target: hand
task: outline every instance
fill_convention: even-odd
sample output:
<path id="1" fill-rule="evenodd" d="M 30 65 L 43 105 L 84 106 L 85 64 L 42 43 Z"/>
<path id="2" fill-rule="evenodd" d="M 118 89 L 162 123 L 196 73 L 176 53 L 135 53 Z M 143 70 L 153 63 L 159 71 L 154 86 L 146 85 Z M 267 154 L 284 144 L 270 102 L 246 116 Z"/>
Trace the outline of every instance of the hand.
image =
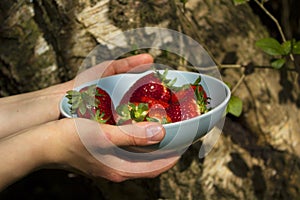
<path id="1" fill-rule="evenodd" d="M 7 138 L 1 141 L 0 146 L 0 158 L 2 163 L 0 170 L 0 190 L 4 188 L 14 181 L 19 179 L 34 170 L 42 168 L 61 168 L 77 172 L 80 172 L 89 177 L 96 178 L 105 178 L 112 181 L 118 182 L 130 179 L 137 178 L 154 177 L 169 169 L 175 164 L 179 157 L 178 155 L 173 155 L 168 157 L 160 156 L 152 156 L 144 157 L 128 156 L 128 153 L 123 153 L 120 147 L 133 146 L 143 146 L 157 143 L 163 138 L 165 133 L 160 124 L 150 122 L 140 123 L 136 125 L 127 125 L 122 127 L 100 124 L 91 120 L 79 119 L 64 119 L 47 123 L 21 132 L 11 138 Z M 135 136 L 131 135 L 134 129 Z"/>
<path id="2" fill-rule="evenodd" d="M 67 90 L 71 90 L 76 80 L 87 81 L 87 78 L 97 78 L 89 75 L 101 71 L 103 76 L 107 76 L 112 74 L 125 72 L 134 68 L 139 65 L 143 65 L 147 68 L 153 61 L 149 55 L 145 54 L 111 62 L 104 71 L 101 64 L 82 73 L 77 78 L 66 83 L 55 86 L 39 91 L 6 98 L 0 100 L 0 107 L 3 111 L 0 115 L 0 121 L 7 126 L 1 129 L 2 138 L 0 141 L 0 158 L 1 162 L 0 175 L 0 188 L 3 188 L 9 184 L 36 169 L 50 166 L 61 167 L 78 171 L 92 177 L 102 177 L 110 180 L 119 182 L 127 179 L 143 177 L 154 177 L 172 167 L 180 156 L 174 155 L 168 157 L 150 156 L 146 159 L 129 155 L 120 147 L 133 146 L 141 146 L 158 143 L 164 136 L 165 132 L 163 128 L 160 124 L 151 122 L 140 123 L 133 125 L 128 125 L 120 127 L 108 125 L 99 124 L 93 121 L 85 119 L 64 119 L 58 120 L 59 116 L 58 103 Z M 11 112 L 10 119 L 2 116 Z"/>
<path id="3" fill-rule="evenodd" d="M 135 69 L 144 70 L 150 67 L 153 62 L 153 58 L 148 54 L 142 54 L 114 61 L 106 61 L 81 73 L 74 79 L 65 83 L 56 85 L 42 90 L 37 91 L 4 98 L 0 98 L 0 120 L 1 124 L 0 129 L 0 139 L 32 126 L 43 124 L 47 122 L 59 119 L 60 115 L 59 106 L 58 106 L 61 99 L 66 93 L 66 91 L 70 90 L 79 85 L 86 82 L 103 77 L 119 73 L 135 70 Z"/>
<path id="4" fill-rule="evenodd" d="M 47 163 L 55 161 L 55 163 L 66 168 L 78 170 L 84 174 L 94 178 L 102 177 L 112 181 L 119 182 L 129 179 L 145 177 L 155 177 L 173 166 L 179 157 L 178 155 L 167 156 L 160 156 L 158 151 L 156 156 L 152 154 L 144 154 L 142 155 L 126 151 L 121 147 L 134 146 L 144 146 L 158 143 L 163 139 L 165 132 L 161 125 L 156 123 L 145 122 L 134 125 L 126 125 L 121 127 L 99 124 L 93 121 L 85 119 L 65 119 L 58 122 L 55 128 L 64 127 L 63 131 L 57 131 L 48 138 L 51 142 L 54 148 L 48 150 L 52 151 L 44 154 L 49 155 Z M 79 134 L 73 134 L 77 132 Z"/>

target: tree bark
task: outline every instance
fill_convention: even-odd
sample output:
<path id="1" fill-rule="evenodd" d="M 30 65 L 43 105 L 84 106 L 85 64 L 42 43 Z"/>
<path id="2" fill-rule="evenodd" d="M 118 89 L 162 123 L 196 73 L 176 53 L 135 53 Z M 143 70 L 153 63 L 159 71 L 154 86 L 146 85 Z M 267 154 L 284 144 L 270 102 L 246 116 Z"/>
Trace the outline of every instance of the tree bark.
<path id="1" fill-rule="evenodd" d="M 240 97 L 244 103 L 243 114 L 239 119 L 228 115 L 222 134 L 212 150 L 206 157 L 199 159 L 198 154 L 201 144 L 200 142 L 191 146 L 174 168 L 156 178 L 128 181 L 121 183 L 114 183 L 104 180 L 96 181 L 100 191 L 106 199 L 167 199 L 296 199 L 300 194 L 299 147 L 300 137 L 298 133 L 300 117 L 299 106 L 300 99 L 297 73 L 283 70 L 279 71 L 264 68 L 252 70 L 251 66 L 268 66 L 271 59 L 254 46 L 258 39 L 268 36 L 267 30 L 248 5 L 234 6 L 231 0 L 205 0 L 201 1 L 189 0 L 185 6 L 177 1 L 169 0 L 152 1 L 114 0 L 88 1 L 35 0 L 31 3 L 2 1 L 0 6 L 3 10 L 1 20 L 0 74 L 3 78 L 0 82 L 0 95 L 5 96 L 17 93 L 34 90 L 67 80 L 75 76 L 79 66 L 89 52 L 97 45 L 101 45 L 108 50 L 103 53 L 104 58 L 110 56 L 110 50 L 107 45 L 108 34 L 116 33 L 133 28 L 148 26 L 156 26 L 169 28 L 185 33 L 205 46 L 217 63 L 230 64 L 239 64 L 247 67 L 236 69 L 222 69 L 222 78 L 231 85 L 235 85 L 245 73 L 246 75 L 242 82 L 233 95 Z M 190 70 L 184 65 L 180 65 L 179 70 Z M 162 55 L 158 55 L 155 60 L 164 59 Z"/>

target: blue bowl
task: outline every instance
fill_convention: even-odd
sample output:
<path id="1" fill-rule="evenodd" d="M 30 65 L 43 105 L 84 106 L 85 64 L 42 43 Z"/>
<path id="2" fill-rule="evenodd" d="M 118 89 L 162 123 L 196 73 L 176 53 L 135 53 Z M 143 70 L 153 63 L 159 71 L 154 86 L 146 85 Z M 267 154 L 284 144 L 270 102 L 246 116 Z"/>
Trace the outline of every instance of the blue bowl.
<path id="1" fill-rule="evenodd" d="M 150 146 L 144 148 L 146 149 L 178 150 L 186 148 L 191 145 L 194 141 L 199 139 L 209 132 L 221 120 L 226 116 L 226 108 L 230 98 L 231 92 L 227 85 L 220 80 L 210 76 L 202 74 L 191 72 L 172 70 L 168 70 L 167 78 L 172 79 L 176 77 L 177 79 L 175 86 L 180 86 L 189 83 L 193 83 L 201 75 L 201 84 L 209 97 L 211 98 L 210 103 L 210 111 L 197 117 L 182 121 L 163 125 L 166 131 L 166 134 L 164 138 L 159 144 Z M 107 91 L 111 97 L 115 106 L 118 105 L 121 99 L 128 89 L 138 80 L 138 79 L 153 71 L 147 71 L 143 73 L 135 74 L 130 73 L 114 75 L 90 82 L 84 84 L 74 89 L 79 90 L 84 87 L 95 84 Z M 77 116 L 72 115 L 70 111 L 70 106 L 66 97 L 61 100 L 60 107 L 62 115 L 69 118 Z"/>

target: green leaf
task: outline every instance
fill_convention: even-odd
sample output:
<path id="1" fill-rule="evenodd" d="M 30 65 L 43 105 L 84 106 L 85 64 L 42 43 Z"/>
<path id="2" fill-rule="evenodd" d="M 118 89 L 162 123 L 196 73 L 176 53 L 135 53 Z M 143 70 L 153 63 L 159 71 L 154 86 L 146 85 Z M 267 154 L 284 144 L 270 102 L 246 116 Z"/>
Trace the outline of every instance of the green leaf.
<path id="1" fill-rule="evenodd" d="M 88 103 L 90 102 L 90 98 L 92 97 L 88 96 L 90 95 L 85 92 L 84 92 L 82 93 L 81 94 L 81 98 L 83 102 Z"/>
<path id="2" fill-rule="evenodd" d="M 239 117 L 240 116 L 242 112 L 242 108 L 243 104 L 241 99 L 235 96 L 231 96 L 231 97 L 228 104 L 227 109 L 227 113 L 229 113 L 237 117 Z"/>
<path id="3" fill-rule="evenodd" d="M 87 93 L 93 95 L 95 94 L 96 88 L 96 84 L 94 84 L 89 86 L 88 85 Z"/>
<path id="4" fill-rule="evenodd" d="M 232 86 L 229 82 L 225 82 L 225 83 L 231 90 Z"/>
<path id="5" fill-rule="evenodd" d="M 286 61 L 283 57 L 282 59 L 278 59 L 272 62 L 271 65 L 273 68 L 278 69 L 282 68 L 284 65 Z"/>
<path id="6" fill-rule="evenodd" d="M 81 103 L 82 105 L 82 101 L 78 98 L 78 99 L 71 101 L 73 102 L 69 104 L 72 104 L 72 109 L 74 109 L 75 110 L 76 108 L 77 110 L 80 105 Z"/>
<path id="7" fill-rule="evenodd" d="M 79 96 L 80 94 L 81 93 L 75 90 L 69 90 L 68 92 L 67 90 L 67 95 L 72 96 Z"/>
<path id="8" fill-rule="evenodd" d="M 256 42 L 256 46 L 260 48 L 266 53 L 273 56 L 281 55 L 285 55 L 285 53 L 284 49 L 281 45 L 276 39 L 272 38 L 265 38 L 261 39 Z"/>
<path id="9" fill-rule="evenodd" d="M 293 44 L 293 46 L 292 53 L 295 54 L 300 54 L 300 41 L 297 41 L 297 42 Z"/>
<path id="10" fill-rule="evenodd" d="M 201 76 L 199 76 L 192 85 L 199 85 L 201 81 Z"/>
<path id="11" fill-rule="evenodd" d="M 146 120 L 150 122 L 159 122 L 159 120 L 155 118 L 147 117 L 146 116 Z"/>
<path id="12" fill-rule="evenodd" d="M 119 115 L 123 117 L 123 118 L 130 119 L 130 113 L 129 106 L 126 104 L 122 104 L 118 106 L 117 105 L 116 111 Z"/>
<path id="13" fill-rule="evenodd" d="M 248 2 L 250 0 L 233 0 L 234 4 L 237 5 L 243 4 Z"/>
<path id="14" fill-rule="evenodd" d="M 138 111 L 141 112 L 148 111 L 149 109 L 149 107 L 147 103 L 139 103 L 138 106 Z"/>
<path id="15" fill-rule="evenodd" d="M 291 53 L 292 49 L 292 43 L 289 39 L 289 41 L 287 41 L 283 43 L 282 42 L 282 46 L 281 44 L 284 54 L 282 55 L 287 55 Z"/>
<path id="16" fill-rule="evenodd" d="M 87 110 L 85 105 L 82 103 L 79 105 L 79 112 L 84 115 L 85 114 Z"/>

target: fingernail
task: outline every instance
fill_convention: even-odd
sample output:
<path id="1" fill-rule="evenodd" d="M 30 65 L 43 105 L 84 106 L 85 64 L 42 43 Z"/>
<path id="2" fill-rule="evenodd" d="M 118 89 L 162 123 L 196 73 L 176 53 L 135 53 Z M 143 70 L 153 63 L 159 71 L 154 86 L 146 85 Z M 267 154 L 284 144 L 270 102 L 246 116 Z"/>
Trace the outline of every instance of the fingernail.
<path id="1" fill-rule="evenodd" d="M 150 126 L 146 128 L 146 132 L 147 136 L 148 139 L 153 142 L 157 142 L 161 141 L 163 137 L 163 133 L 162 128 L 161 126 Z"/>

